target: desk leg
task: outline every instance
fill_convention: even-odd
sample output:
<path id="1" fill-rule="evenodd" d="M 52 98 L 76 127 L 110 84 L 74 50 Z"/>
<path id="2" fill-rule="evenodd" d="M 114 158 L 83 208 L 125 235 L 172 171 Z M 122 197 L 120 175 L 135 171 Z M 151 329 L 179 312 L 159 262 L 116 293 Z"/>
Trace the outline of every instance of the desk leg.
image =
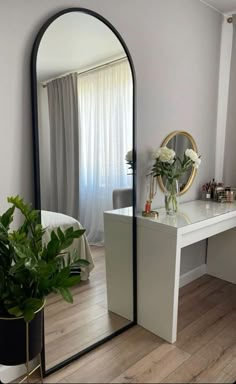
<path id="1" fill-rule="evenodd" d="M 179 289 L 180 261 L 180 249 L 177 243 L 177 235 L 148 228 L 139 223 L 138 228 L 138 319 L 138 324 L 171 343 L 176 342 L 177 330 L 178 303 Z"/>
<path id="2" fill-rule="evenodd" d="M 236 284 L 236 229 L 234 228 L 213 236 L 208 239 L 207 267 L 207 274 L 214 276 L 232 283 Z"/>

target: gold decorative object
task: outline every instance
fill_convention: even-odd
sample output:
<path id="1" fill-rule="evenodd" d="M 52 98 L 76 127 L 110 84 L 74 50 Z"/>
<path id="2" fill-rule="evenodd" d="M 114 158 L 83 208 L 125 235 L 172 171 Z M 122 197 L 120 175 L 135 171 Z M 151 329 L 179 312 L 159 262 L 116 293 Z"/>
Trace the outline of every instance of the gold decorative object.
<path id="1" fill-rule="evenodd" d="M 142 211 L 142 216 L 147 217 L 157 218 L 159 214 L 157 211 L 149 211 L 151 212 Z"/>

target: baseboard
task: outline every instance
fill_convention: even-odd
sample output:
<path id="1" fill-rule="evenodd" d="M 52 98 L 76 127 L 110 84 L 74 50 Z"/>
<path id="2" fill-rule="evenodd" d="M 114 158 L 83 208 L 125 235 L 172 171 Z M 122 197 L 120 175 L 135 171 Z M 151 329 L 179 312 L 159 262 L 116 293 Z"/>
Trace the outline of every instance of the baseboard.
<path id="1" fill-rule="evenodd" d="M 18 378 L 26 374 L 26 367 L 23 363 L 23 365 L 12 366 L 8 366 L 0 365 L 0 382 L 5 383 L 9 383 Z M 37 364 L 37 358 L 33 360 L 32 360 L 29 365 L 30 370 L 34 368 Z"/>
<path id="2" fill-rule="evenodd" d="M 179 283 L 180 288 L 184 286 L 202 276 L 206 274 L 206 264 L 203 264 L 198 267 L 180 276 L 180 285 Z"/>

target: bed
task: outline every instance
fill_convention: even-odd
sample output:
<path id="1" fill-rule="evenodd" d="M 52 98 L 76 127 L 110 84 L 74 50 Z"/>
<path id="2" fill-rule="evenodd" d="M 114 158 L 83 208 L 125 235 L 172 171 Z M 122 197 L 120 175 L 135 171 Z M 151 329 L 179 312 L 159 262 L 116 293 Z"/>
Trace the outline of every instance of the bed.
<path id="1" fill-rule="evenodd" d="M 43 242 L 46 243 L 50 241 L 51 234 L 52 230 L 55 230 L 58 226 L 64 231 L 71 226 L 75 229 L 83 229 L 82 225 L 75 219 L 67 215 L 59 213 L 49 211 L 41 210 L 41 222 L 43 227 L 47 229 L 43 237 Z M 86 281 L 89 277 L 90 272 L 94 268 L 94 264 L 90 248 L 85 234 L 79 238 L 74 240 L 73 244 L 69 248 L 65 249 L 69 251 L 76 248 L 78 251 L 81 258 L 86 259 L 90 263 L 88 267 L 84 267 L 81 271 L 81 280 Z"/>

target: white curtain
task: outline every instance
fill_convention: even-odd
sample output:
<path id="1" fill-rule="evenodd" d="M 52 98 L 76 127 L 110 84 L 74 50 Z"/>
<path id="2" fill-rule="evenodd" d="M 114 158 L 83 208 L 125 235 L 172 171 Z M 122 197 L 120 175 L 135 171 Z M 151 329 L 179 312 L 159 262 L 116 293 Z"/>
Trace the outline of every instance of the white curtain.
<path id="1" fill-rule="evenodd" d="M 51 167 L 50 174 L 50 210 L 52 211 L 66 214 L 78 219 L 79 213 L 79 148 L 78 104 L 77 79 L 77 72 L 58 79 L 54 80 L 47 84 L 50 127 L 50 163 Z"/>
<path id="2" fill-rule="evenodd" d="M 129 62 L 126 60 L 78 76 L 78 87 L 80 138 L 80 164 L 79 183 L 80 187 L 79 198 L 79 220 L 86 229 L 86 233 L 90 244 L 102 244 L 104 231 L 103 218 L 103 212 L 112 209 L 112 192 L 115 188 L 132 187 L 132 177 L 125 161 L 125 155 L 132 147 L 132 112 L 133 110 L 132 99 L 133 92 L 132 87 L 132 78 Z"/>

